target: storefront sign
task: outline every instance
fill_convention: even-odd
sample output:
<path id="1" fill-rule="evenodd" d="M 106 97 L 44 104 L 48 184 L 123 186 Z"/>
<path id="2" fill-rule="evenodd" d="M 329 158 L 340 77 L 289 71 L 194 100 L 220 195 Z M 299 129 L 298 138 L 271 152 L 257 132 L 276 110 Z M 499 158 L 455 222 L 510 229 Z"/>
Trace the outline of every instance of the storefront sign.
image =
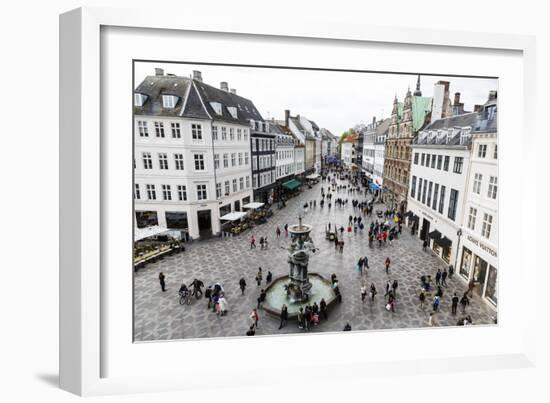
<path id="1" fill-rule="evenodd" d="M 467 237 L 468 240 L 477 246 L 481 249 L 487 252 L 492 255 L 492 256 L 497 257 L 497 252 L 493 249 L 481 242 L 469 235 Z"/>

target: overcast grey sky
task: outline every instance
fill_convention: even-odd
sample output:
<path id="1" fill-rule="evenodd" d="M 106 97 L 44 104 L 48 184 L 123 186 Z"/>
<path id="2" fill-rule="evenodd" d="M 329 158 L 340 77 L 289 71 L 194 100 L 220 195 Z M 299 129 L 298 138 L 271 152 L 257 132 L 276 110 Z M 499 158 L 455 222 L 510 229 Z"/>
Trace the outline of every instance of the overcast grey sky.
<path id="1" fill-rule="evenodd" d="M 417 75 L 319 71 L 272 68 L 241 67 L 145 62 L 136 62 L 135 67 L 135 88 L 148 75 L 154 75 L 154 67 L 164 68 L 165 72 L 183 76 L 190 76 L 193 70 L 202 71 L 203 82 L 218 88 L 221 81 L 227 81 L 230 88 L 235 88 L 238 94 L 253 101 L 257 108 L 265 119 L 284 119 L 284 109 L 290 109 L 292 115 L 301 114 L 338 136 L 351 127 L 360 123 L 369 123 L 375 115 L 377 119 L 390 117 L 395 93 L 401 102 L 409 86 L 413 92 L 416 85 Z M 451 101 L 455 92 L 460 92 L 466 110 L 471 111 L 475 104 L 483 104 L 487 99 L 489 91 L 498 89 L 498 79 L 469 78 L 446 76 L 421 76 L 421 90 L 423 96 L 432 96 L 434 83 L 440 80 L 450 81 Z"/>

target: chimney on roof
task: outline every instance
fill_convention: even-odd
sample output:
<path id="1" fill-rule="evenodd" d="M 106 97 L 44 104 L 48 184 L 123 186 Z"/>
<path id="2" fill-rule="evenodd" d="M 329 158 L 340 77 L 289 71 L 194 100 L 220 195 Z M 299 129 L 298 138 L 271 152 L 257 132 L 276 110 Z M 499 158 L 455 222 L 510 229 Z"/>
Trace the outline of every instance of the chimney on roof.
<path id="1" fill-rule="evenodd" d="M 163 76 L 164 74 L 164 69 L 160 68 L 155 68 L 155 76 Z"/>
<path id="2" fill-rule="evenodd" d="M 228 89 L 228 82 L 224 82 L 226 81 L 220 83 L 220 89 L 226 92 L 230 91 Z"/>
<path id="3" fill-rule="evenodd" d="M 288 127 L 289 126 L 290 110 L 286 109 L 288 110 L 285 110 L 285 127 Z"/>
<path id="4" fill-rule="evenodd" d="M 477 104 L 475 105 L 474 106 L 474 112 L 480 112 L 482 109 L 482 105 Z"/>
<path id="5" fill-rule="evenodd" d="M 496 90 L 492 90 L 490 91 L 489 92 L 489 96 L 488 100 L 491 101 L 496 100 L 497 98 L 497 92 Z"/>
<path id="6" fill-rule="evenodd" d="M 232 88 L 231 90 L 230 88 L 230 93 L 233 94 L 235 94 L 236 96 L 237 91 L 236 93 L 236 89 Z"/>
<path id="7" fill-rule="evenodd" d="M 461 96 L 460 92 L 456 92 L 454 95 L 454 105 L 459 105 L 460 103 L 460 96 Z"/>
<path id="8" fill-rule="evenodd" d="M 200 82 L 204 81 L 202 79 L 202 75 L 201 71 L 194 70 L 193 73 L 193 79 L 198 81 Z"/>

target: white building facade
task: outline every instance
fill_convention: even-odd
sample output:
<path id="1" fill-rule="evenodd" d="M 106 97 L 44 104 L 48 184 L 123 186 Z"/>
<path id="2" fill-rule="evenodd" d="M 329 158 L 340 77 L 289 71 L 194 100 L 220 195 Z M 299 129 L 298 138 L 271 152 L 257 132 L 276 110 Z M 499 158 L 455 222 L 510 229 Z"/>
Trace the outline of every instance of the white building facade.
<path id="1" fill-rule="evenodd" d="M 135 226 L 142 228 L 155 225 L 185 232 L 193 239 L 219 234 L 221 226 L 220 216 L 229 211 L 240 211 L 243 205 L 252 200 L 250 137 L 248 119 L 253 116 L 260 120 L 260 116 L 251 101 L 226 91 L 203 84 L 200 72 L 194 72 L 193 78 L 165 75 L 161 69 L 156 69 L 156 75 L 146 77 L 134 92 L 134 174 Z"/>
<path id="2" fill-rule="evenodd" d="M 456 266 L 459 248 L 459 240 L 463 217 L 470 163 L 471 132 L 476 123 L 477 112 L 453 117 L 436 120 L 419 133 L 412 144 L 412 160 L 408 200 L 409 220 L 415 228 L 415 232 L 421 240 L 426 241 L 434 254 L 450 265 Z"/>
<path id="3" fill-rule="evenodd" d="M 457 273 L 467 282 L 474 281 L 474 291 L 492 306 L 496 308 L 498 299 L 498 159 L 496 93 L 492 93 L 488 103 L 483 106 L 480 123 L 473 133 L 472 140 L 472 152 L 471 165 L 463 220 L 464 224 Z"/>

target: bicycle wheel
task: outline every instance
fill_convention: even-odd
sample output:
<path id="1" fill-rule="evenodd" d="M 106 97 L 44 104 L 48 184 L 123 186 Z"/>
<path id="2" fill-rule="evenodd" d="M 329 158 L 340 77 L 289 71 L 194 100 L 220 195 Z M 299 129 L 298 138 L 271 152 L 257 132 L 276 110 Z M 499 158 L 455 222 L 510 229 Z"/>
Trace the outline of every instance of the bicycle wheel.
<path id="1" fill-rule="evenodd" d="M 185 298 L 184 296 L 180 296 L 179 303 L 180 305 L 184 305 L 185 303 Z"/>
<path id="2" fill-rule="evenodd" d="M 192 301 L 191 297 L 188 295 L 186 301 L 187 305 L 190 305 Z"/>

